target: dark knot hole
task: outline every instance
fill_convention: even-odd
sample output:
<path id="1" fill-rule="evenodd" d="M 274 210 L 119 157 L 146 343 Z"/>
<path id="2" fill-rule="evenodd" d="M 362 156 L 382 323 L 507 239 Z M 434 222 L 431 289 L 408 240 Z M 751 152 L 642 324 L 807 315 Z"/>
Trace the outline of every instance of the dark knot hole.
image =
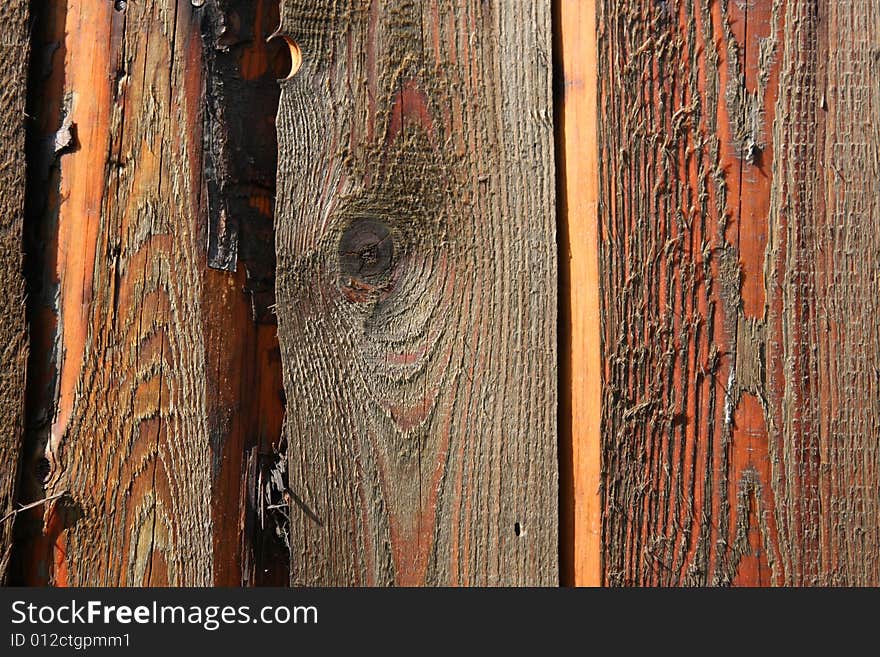
<path id="1" fill-rule="evenodd" d="M 376 284 L 387 275 L 393 265 L 394 255 L 394 241 L 390 228 L 384 223 L 376 219 L 368 218 L 361 218 L 352 222 L 342 235 L 339 246 L 339 260 L 340 270 L 343 276 L 368 283 Z"/>

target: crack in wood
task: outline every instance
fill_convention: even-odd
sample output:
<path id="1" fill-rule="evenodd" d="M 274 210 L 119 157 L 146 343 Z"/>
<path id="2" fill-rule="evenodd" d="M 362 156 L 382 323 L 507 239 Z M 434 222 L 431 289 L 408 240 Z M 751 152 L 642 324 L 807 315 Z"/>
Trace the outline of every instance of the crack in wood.
<path id="1" fill-rule="evenodd" d="M 277 21 L 277 9 L 272 3 L 235 0 L 210 0 L 200 4 L 205 90 L 203 121 L 204 176 L 208 199 L 207 259 L 209 267 L 234 273 L 241 263 L 246 270 L 246 287 L 251 297 L 253 320 L 259 323 L 274 323 L 275 254 L 273 221 L 277 148 L 274 123 L 280 93 L 277 80 L 287 75 L 289 49 L 282 43 L 265 44 L 275 26 L 268 23 L 274 17 Z"/>

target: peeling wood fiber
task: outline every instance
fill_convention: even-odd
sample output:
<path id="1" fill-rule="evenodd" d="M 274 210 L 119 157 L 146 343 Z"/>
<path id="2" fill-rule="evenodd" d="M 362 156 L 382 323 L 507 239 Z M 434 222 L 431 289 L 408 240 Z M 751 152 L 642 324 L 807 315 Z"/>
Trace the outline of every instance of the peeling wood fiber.
<path id="1" fill-rule="evenodd" d="M 24 384 L 27 356 L 27 343 L 24 294 L 24 280 L 22 274 L 22 234 L 25 181 L 25 117 L 26 83 L 29 49 L 28 28 L 28 2 L 24 0 L 11 0 L 0 4 L 0 25 L 4 26 L 0 40 L 0 291 L 0 344 L 2 348 L 0 355 L 0 519 L 0 582 L 0 586 L 6 581 L 12 543 L 13 511 L 17 493 L 18 469 L 21 457 L 24 405 Z"/>
<path id="2" fill-rule="evenodd" d="M 277 310 L 287 404 L 285 431 L 288 468 L 291 583 L 327 585 L 556 584 L 558 580 L 556 417 L 556 266 L 549 3 L 536 2 L 357 0 L 350 2 L 284 0 L 281 32 L 302 49 L 302 69 L 283 84 L 278 121 Z"/>
<path id="3" fill-rule="evenodd" d="M 880 56 L 880 4 L 876 0 L 628 1 L 599 4 L 600 118 L 600 255 L 603 331 L 603 566 L 605 582 L 614 585 L 876 585 L 880 584 L 880 334 L 877 329 L 877 271 L 880 266 Z"/>

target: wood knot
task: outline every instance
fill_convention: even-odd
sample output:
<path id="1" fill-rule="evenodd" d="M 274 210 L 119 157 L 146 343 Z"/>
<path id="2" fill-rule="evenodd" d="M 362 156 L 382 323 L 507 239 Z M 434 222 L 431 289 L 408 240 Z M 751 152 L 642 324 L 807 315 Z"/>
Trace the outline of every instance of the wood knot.
<path id="1" fill-rule="evenodd" d="M 342 292 L 349 301 L 358 302 L 368 301 L 377 292 L 390 292 L 392 287 L 391 274 L 394 262 L 394 240 L 390 228 L 380 220 L 369 218 L 360 218 L 353 221 L 342 234 L 339 244 L 339 269 L 343 282 Z"/>

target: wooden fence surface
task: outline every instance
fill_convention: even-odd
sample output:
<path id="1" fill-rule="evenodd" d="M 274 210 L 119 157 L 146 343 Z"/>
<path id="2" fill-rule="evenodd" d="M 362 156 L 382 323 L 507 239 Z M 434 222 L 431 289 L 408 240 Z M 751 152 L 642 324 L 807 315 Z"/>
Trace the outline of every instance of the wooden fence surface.
<path id="1" fill-rule="evenodd" d="M 70 0 L 54 3 L 4 2 L 0 66 L 0 339 L 0 582 L 45 585 L 880 585 L 880 345 L 877 273 L 880 263 L 880 0 L 255 0 Z"/>
<path id="2" fill-rule="evenodd" d="M 280 30 L 302 48 L 303 68 L 283 85 L 278 119 L 277 310 L 287 406 L 285 428 L 290 504 L 291 582 L 295 584 L 544 584 L 557 583 L 556 322 L 556 267 L 551 86 L 551 15 L 543 3 L 397 3 L 380 11 L 375 3 L 342 11 L 336 2 L 283 2 Z"/>

